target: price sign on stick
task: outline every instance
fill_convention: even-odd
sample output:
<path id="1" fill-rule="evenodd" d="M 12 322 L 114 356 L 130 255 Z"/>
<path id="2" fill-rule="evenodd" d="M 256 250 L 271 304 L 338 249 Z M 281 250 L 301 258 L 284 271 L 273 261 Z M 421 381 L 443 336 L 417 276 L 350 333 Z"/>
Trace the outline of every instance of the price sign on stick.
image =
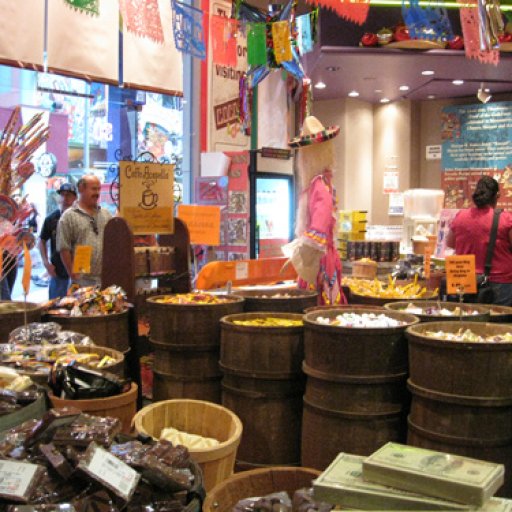
<path id="1" fill-rule="evenodd" d="M 426 279 L 429 279 L 430 277 L 431 255 L 432 251 L 430 247 L 426 247 L 424 253 L 424 274 Z"/>
<path id="2" fill-rule="evenodd" d="M 475 255 L 457 255 L 446 257 L 445 262 L 447 285 L 447 294 L 472 294 L 477 292 L 476 282 L 475 261 Z"/>

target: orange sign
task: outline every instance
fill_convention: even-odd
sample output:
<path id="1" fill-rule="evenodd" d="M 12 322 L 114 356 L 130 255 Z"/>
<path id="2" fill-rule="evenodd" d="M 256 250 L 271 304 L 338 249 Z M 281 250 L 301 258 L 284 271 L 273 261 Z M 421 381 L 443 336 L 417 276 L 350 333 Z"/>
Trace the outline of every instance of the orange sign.
<path id="1" fill-rule="evenodd" d="M 447 256 L 445 262 L 447 285 L 447 294 L 457 294 L 459 293 L 470 294 L 477 292 L 476 282 L 475 261 L 475 255 L 457 255 L 455 256 Z"/>
<path id="2" fill-rule="evenodd" d="M 430 275 L 431 257 L 432 251 L 431 247 L 427 246 L 424 251 L 424 274 L 426 279 L 430 279 Z"/>
<path id="3" fill-rule="evenodd" d="M 22 280 L 22 285 L 25 295 L 28 295 L 30 291 L 30 282 L 32 270 L 32 262 L 31 258 L 30 253 L 24 241 L 23 245 L 24 265 Z"/>
<path id="4" fill-rule="evenodd" d="M 191 244 L 200 244 L 216 246 L 220 244 L 220 206 L 188 205 L 180 204 L 178 207 L 178 217 L 186 224 L 190 234 L 190 240 Z"/>

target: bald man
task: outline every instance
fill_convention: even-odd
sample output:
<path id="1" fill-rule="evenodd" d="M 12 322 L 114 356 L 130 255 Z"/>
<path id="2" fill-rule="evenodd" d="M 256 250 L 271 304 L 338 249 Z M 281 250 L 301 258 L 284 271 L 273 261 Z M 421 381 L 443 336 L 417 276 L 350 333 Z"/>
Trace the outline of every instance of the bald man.
<path id="1" fill-rule="evenodd" d="M 107 210 L 99 206 L 101 183 L 98 177 L 92 174 L 86 174 L 77 182 L 78 198 L 75 204 L 63 213 L 60 219 L 57 230 L 57 249 L 60 253 L 61 259 L 72 281 L 80 286 L 88 286 L 101 285 L 101 276 L 103 241 L 103 236 L 105 225 L 113 217 Z M 91 247 L 90 273 L 85 267 L 81 272 L 73 272 L 73 262 L 77 246 Z"/>

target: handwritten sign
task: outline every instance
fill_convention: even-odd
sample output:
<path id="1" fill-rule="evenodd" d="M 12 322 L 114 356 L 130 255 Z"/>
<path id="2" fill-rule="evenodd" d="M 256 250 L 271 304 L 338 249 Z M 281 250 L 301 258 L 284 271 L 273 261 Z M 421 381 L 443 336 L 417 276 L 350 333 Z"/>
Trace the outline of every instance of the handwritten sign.
<path id="1" fill-rule="evenodd" d="M 477 293 L 476 283 L 475 260 L 475 255 L 457 255 L 455 256 L 447 256 L 445 260 L 446 275 L 447 281 L 447 294 L 454 294 L 461 293 L 468 294 Z"/>
<path id="2" fill-rule="evenodd" d="M 190 240 L 192 244 L 200 244 L 216 246 L 220 244 L 220 206 L 186 205 L 180 204 L 178 207 L 178 218 L 185 222 L 190 234 Z"/>
<path id="3" fill-rule="evenodd" d="M 119 200 L 120 214 L 128 223 L 134 234 L 172 234 L 174 230 L 174 199 L 173 195 L 174 179 L 174 165 L 170 164 L 151 163 L 147 162 L 121 161 L 119 165 L 120 169 L 120 189 Z"/>
<path id="4" fill-rule="evenodd" d="M 430 279 L 430 275 L 431 259 L 432 251 L 431 247 L 426 246 L 424 253 L 424 274 L 426 279 Z"/>
<path id="5" fill-rule="evenodd" d="M 89 274 L 91 271 L 92 246 L 82 245 L 76 245 L 73 260 L 73 273 Z"/>

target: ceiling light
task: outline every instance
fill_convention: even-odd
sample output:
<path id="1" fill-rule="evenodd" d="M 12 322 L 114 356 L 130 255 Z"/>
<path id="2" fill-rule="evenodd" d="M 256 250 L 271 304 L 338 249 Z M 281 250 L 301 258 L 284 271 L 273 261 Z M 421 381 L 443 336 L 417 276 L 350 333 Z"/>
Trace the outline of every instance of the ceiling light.
<path id="1" fill-rule="evenodd" d="M 403 85 L 399 87 L 399 90 L 402 91 L 407 91 L 411 88 L 410 87 L 406 85 Z"/>
<path id="2" fill-rule="evenodd" d="M 388 103 L 391 101 L 387 98 L 381 98 L 380 101 L 382 103 Z"/>
<path id="3" fill-rule="evenodd" d="M 425 70 L 421 72 L 422 75 L 427 76 L 434 75 L 435 73 L 434 71 L 430 70 Z"/>
<path id="4" fill-rule="evenodd" d="M 456 79 L 457 80 L 453 80 L 452 83 L 454 85 L 458 85 L 456 86 L 464 84 L 464 80 Z"/>
<path id="5" fill-rule="evenodd" d="M 487 103 L 491 100 L 492 96 L 489 89 L 487 88 L 484 89 L 484 85 L 482 82 L 479 89 L 478 88 L 477 96 L 478 100 L 483 103 Z"/>
<path id="6" fill-rule="evenodd" d="M 375 89 L 375 91 L 373 92 L 378 93 L 382 93 L 383 92 L 382 89 Z"/>
<path id="7" fill-rule="evenodd" d="M 328 66 L 325 68 L 327 71 L 334 72 L 339 71 L 341 69 L 340 66 Z"/>
<path id="8" fill-rule="evenodd" d="M 313 86 L 317 89 L 324 89 L 326 88 L 326 84 L 324 82 L 320 81 L 318 82 Z"/>
<path id="9" fill-rule="evenodd" d="M 428 95 L 427 98 L 428 99 L 435 99 L 436 97 L 435 95 L 431 94 L 432 95 Z"/>
<path id="10" fill-rule="evenodd" d="M 359 92 L 354 90 L 353 90 L 348 93 L 349 98 L 350 97 L 353 97 L 354 98 L 359 96 Z"/>

